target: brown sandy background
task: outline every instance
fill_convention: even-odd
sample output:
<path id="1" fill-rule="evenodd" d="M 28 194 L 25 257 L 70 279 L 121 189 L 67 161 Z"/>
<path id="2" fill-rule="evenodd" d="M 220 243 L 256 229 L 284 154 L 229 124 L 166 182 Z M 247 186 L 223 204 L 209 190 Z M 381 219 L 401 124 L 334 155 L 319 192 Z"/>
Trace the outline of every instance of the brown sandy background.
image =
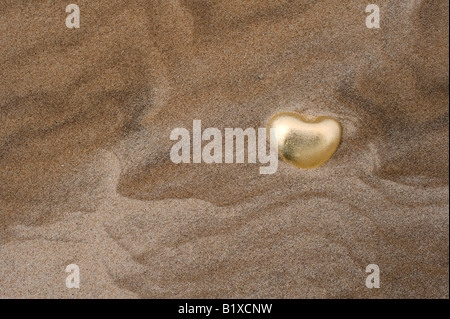
<path id="1" fill-rule="evenodd" d="M 65 25 L 67 1 L 1 0 L 0 13 L 0 298 L 142 298 L 262 298 L 449 298 L 449 214 L 449 121 L 448 1 L 432 0 L 376 1 L 382 12 L 381 30 L 369 30 L 365 25 L 365 1 L 353 0 L 189 0 L 73 1 L 81 7 L 81 30 L 68 30 Z M 280 161 L 278 172 L 270 176 L 258 175 L 259 165 L 173 165 L 169 158 L 171 130 L 177 127 L 191 128 L 193 119 L 201 119 L 204 127 L 264 127 L 270 117 L 281 110 L 336 117 L 345 129 L 338 153 L 323 167 L 310 171 L 297 170 Z M 81 268 L 81 290 L 70 290 L 65 287 L 65 267 L 73 262 Z M 381 289 L 369 290 L 365 286 L 367 264 L 377 263 L 381 270 Z"/>

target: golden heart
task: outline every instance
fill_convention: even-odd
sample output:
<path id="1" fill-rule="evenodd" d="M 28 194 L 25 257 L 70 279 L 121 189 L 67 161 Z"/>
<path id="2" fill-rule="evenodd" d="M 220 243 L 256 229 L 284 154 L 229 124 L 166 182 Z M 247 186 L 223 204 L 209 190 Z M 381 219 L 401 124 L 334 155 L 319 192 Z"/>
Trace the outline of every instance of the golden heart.
<path id="1" fill-rule="evenodd" d="M 337 121 L 330 117 L 323 116 L 312 119 L 307 118 L 306 116 L 294 113 L 281 113 L 276 115 L 269 121 L 268 128 L 270 132 L 270 138 L 273 144 L 277 146 L 280 153 L 285 161 L 293 166 L 305 169 L 312 169 L 323 165 L 331 158 L 338 148 L 341 138 L 341 126 Z"/>

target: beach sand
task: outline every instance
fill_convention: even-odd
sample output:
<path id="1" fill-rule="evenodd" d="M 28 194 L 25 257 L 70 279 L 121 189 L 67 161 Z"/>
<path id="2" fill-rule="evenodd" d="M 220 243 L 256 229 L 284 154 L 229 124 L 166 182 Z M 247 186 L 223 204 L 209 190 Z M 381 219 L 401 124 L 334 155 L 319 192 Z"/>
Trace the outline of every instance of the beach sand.
<path id="1" fill-rule="evenodd" d="M 449 1 L 417 0 L 399 1 L 377 0 L 381 10 L 381 29 L 366 28 L 366 2 L 358 0 L 248 0 L 194 0 L 76 1 L 81 10 L 81 29 L 66 28 L 66 1 L 2 1 L 0 10 L 0 298 L 449 298 L 449 106 Z M 279 111 L 336 117 L 344 129 L 341 144 L 335 155 L 323 167 L 303 171 L 280 161 L 276 175 L 259 175 L 259 164 L 174 164 L 170 159 L 170 132 L 177 127 L 191 129 L 193 120 L 201 120 L 203 127 L 265 128 L 269 119 Z M 80 266 L 81 289 L 67 289 L 65 268 L 71 263 Z M 381 289 L 368 289 L 365 284 L 368 264 L 380 266 Z"/>

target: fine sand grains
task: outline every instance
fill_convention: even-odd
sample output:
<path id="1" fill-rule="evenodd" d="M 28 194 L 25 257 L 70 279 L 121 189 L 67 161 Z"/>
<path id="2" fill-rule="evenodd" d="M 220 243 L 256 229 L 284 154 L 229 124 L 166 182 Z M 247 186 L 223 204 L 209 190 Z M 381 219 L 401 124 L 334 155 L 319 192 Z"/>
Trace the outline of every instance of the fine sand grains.
<path id="1" fill-rule="evenodd" d="M 81 10 L 81 29 L 66 29 L 63 1 L 2 1 L 0 10 L 0 298 L 140 298 L 407 298 L 448 298 L 449 189 L 448 184 L 448 71 L 449 2 L 426 0 L 378 1 L 382 16 L 380 30 L 365 27 L 365 3 L 357 0 L 287 1 L 252 0 L 76 1 Z M 343 127 L 342 141 L 335 155 L 321 169 L 301 171 L 280 161 L 276 175 L 259 175 L 259 164 L 204 164 L 174 165 L 170 160 L 170 132 L 176 127 L 191 127 L 193 120 L 200 119 L 205 127 L 228 128 L 266 127 L 268 120 L 279 111 L 336 117 Z M 368 264 L 380 266 L 382 288 L 369 290 L 365 285 Z M 70 264 L 79 265 L 81 278 L 80 289 L 67 289 L 65 268 Z"/>

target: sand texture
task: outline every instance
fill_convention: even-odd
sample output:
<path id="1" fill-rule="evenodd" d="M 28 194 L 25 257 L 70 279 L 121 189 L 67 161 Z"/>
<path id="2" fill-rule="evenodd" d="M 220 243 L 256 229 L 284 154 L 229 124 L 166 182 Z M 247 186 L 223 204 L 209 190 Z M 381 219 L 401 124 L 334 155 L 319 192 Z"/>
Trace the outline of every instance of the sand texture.
<path id="1" fill-rule="evenodd" d="M 381 29 L 366 28 L 366 1 L 356 0 L 95 0 L 72 0 L 81 7 L 81 29 L 68 29 L 65 24 L 67 0 L 0 0 L 0 298 L 449 298 L 449 24 L 449 1 L 431 0 L 375 1 L 381 7 Z M 179 126 L 191 130 L 193 119 L 201 120 L 204 127 L 260 128 L 277 112 L 294 112 L 316 116 L 333 116 L 344 128 L 340 147 L 328 163 L 314 170 L 300 170 L 280 161 L 276 175 L 259 175 L 259 164 L 174 164 L 170 159 L 170 132 Z M 66 289 L 66 265 L 78 264 L 81 274 L 81 289 Z M 366 267 L 370 263 L 380 266 L 381 289 L 366 289 Z"/>

